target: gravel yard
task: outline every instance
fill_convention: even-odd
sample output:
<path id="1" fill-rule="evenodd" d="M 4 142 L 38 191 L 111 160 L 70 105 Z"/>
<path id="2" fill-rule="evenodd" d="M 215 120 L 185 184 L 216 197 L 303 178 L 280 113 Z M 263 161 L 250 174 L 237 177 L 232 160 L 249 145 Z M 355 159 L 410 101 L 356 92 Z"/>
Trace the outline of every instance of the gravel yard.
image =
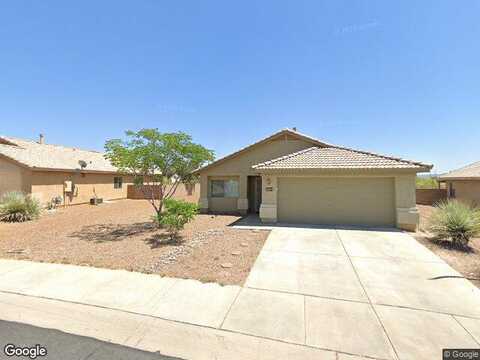
<path id="1" fill-rule="evenodd" d="M 434 210 L 434 206 L 420 205 L 416 205 L 420 213 L 420 230 L 413 235 L 417 240 L 444 260 L 451 266 L 473 282 L 476 286 L 480 288 L 480 238 L 471 239 L 469 244 L 470 248 L 466 251 L 453 248 L 452 249 L 450 241 L 437 241 L 425 231 L 428 229 L 428 220 Z"/>
<path id="2" fill-rule="evenodd" d="M 23 223 L 0 223 L 0 257 L 47 262 L 63 263 L 144 272 L 225 284 L 243 284 L 268 234 L 268 231 L 235 229 L 228 226 L 240 218 L 236 216 L 218 215 L 199 215 L 180 233 L 183 241 L 179 244 L 171 243 L 165 233 L 154 225 L 151 220 L 153 209 L 146 200 L 122 200 L 103 204 L 99 206 L 81 205 L 60 209 L 52 213 L 45 212 L 39 220 Z"/>

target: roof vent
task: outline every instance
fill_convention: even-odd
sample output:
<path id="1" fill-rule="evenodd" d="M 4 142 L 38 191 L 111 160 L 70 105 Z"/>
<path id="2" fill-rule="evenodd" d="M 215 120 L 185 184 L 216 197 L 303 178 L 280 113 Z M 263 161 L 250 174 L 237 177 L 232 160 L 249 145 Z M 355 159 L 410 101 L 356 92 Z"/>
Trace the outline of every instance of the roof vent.
<path id="1" fill-rule="evenodd" d="M 39 138 L 38 143 L 41 144 L 45 144 L 45 136 L 43 134 L 39 134 Z"/>
<path id="2" fill-rule="evenodd" d="M 297 128 L 295 127 L 293 127 L 292 130 L 296 132 L 297 132 Z"/>
<path id="3" fill-rule="evenodd" d="M 87 162 L 83 160 L 79 160 L 78 162 L 82 170 L 86 168 L 87 166 Z"/>

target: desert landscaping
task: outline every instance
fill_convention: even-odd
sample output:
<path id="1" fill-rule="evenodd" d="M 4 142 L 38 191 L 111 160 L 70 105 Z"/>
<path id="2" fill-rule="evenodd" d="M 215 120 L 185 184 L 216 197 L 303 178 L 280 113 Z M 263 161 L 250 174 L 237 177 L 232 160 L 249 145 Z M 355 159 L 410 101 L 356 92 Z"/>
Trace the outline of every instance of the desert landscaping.
<path id="1" fill-rule="evenodd" d="M 217 282 L 221 284 L 243 284 L 268 234 L 265 230 L 234 229 L 230 226 L 241 217 L 226 215 L 199 215 L 181 231 L 178 243 L 171 241 L 164 231 L 159 229 L 152 220 L 153 213 L 151 205 L 146 200 L 120 200 L 105 203 L 99 206 L 83 205 L 60 208 L 53 212 L 44 211 L 38 220 L 21 223 L 0 223 L 0 257 L 5 258 L 81 265 L 159 274 L 165 276 L 195 279 L 206 282 Z"/>

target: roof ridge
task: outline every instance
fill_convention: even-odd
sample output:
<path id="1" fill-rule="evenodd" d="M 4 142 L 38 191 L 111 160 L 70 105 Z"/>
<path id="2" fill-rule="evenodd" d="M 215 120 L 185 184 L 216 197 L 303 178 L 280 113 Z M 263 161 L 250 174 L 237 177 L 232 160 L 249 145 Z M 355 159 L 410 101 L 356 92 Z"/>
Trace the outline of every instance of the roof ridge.
<path id="1" fill-rule="evenodd" d="M 258 167 L 270 165 L 276 162 L 290 158 L 297 156 L 301 154 L 309 152 L 315 149 L 319 149 L 319 147 L 313 146 L 315 147 L 311 147 L 289 154 L 276 158 L 257 164 L 253 165 L 252 168 L 256 168 Z"/>

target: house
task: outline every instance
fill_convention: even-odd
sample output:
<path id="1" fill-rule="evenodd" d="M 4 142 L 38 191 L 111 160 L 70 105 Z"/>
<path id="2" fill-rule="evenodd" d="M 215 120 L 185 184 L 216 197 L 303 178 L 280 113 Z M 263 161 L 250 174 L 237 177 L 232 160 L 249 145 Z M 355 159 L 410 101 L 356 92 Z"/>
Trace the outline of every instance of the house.
<path id="1" fill-rule="evenodd" d="M 116 168 L 99 152 L 82 150 L 75 148 L 46 144 L 42 134 L 38 142 L 9 137 L 0 136 L 0 196 L 9 191 L 22 191 L 36 197 L 43 204 L 50 202 L 53 198 L 60 197 L 63 203 L 67 205 L 84 203 L 89 202 L 91 198 L 96 197 L 108 200 L 126 198 L 127 194 L 127 184 L 133 183 L 132 176 L 118 173 Z"/>
<path id="2" fill-rule="evenodd" d="M 439 177 L 439 181 L 446 183 L 448 198 L 455 198 L 462 201 L 476 205 L 480 205 L 480 161 L 468 165 L 459 169 L 450 172 Z"/>
<path id="3" fill-rule="evenodd" d="M 200 199 L 199 204 L 202 212 L 238 212 L 243 214 L 259 212 L 260 219 L 265 222 L 278 222 L 324 224 L 351 224 L 375 226 L 396 226 L 403 229 L 414 230 L 419 220 L 415 196 L 415 180 L 417 172 L 427 172 L 433 167 L 427 164 L 390 157 L 329 144 L 298 132 L 294 129 L 284 129 L 272 135 L 197 170 L 200 180 Z"/>

